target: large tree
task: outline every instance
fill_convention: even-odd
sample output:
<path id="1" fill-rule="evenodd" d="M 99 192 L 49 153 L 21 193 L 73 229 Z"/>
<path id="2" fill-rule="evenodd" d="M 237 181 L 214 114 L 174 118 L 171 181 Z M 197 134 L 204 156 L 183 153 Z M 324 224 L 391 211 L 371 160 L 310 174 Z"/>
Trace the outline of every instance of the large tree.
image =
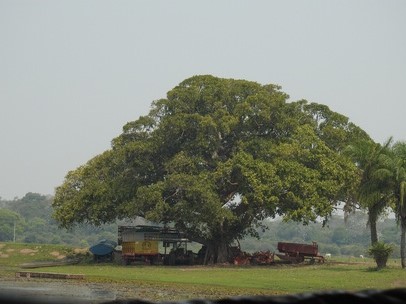
<path id="1" fill-rule="evenodd" d="M 92 159 L 86 164 L 68 173 L 63 184 L 57 188 L 53 205 L 56 217 L 65 227 L 79 222 L 98 224 L 121 218 L 140 216 L 153 221 L 173 225 L 187 233 L 190 238 L 207 246 L 207 262 L 224 262 L 227 258 L 229 244 L 253 231 L 253 227 L 265 218 L 279 216 L 305 223 L 329 216 L 338 202 L 347 199 L 357 185 L 358 179 L 356 166 L 341 153 L 342 148 L 355 139 L 366 136 L 364 132 L 349 122 L 347 118 L 331 111 L 327 107 L 302 101 L 287 103 L 288 96 L 276 85 L 262 85 L 250 81 L 217 78 L 212 76 L 195 76 L 184 81 L 167 93 L 167 98 L 155 101 L 149 114 L 125 125 L 122 134 L 113 140 L 111 149 Z"/>

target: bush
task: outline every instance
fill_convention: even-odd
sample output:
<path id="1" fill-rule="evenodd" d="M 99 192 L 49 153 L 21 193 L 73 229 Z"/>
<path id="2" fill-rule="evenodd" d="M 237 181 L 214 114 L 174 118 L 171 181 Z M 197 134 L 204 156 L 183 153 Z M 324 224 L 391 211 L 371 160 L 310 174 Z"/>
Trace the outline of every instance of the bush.
<path id="1" fill-rule="evenodd" d="M 368 251 L 368 254 L 372 256 L 377 264 L 377 268 L 380 269 L 386 267 L 386 264 L 389 257 L 392 253 L 393 249 L 392 245 L 381 242 L 377 242 L 370 247 Z"/>

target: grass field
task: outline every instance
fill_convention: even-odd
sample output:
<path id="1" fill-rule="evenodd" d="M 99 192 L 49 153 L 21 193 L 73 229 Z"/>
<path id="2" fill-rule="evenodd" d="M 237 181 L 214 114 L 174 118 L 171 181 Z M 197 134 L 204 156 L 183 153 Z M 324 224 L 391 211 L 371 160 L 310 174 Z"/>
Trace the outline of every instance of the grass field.
<path id="1" fill-rule="evenodd" d="M 171 290 L 174 296 L 171 300 L 195 297 L 218 297 L 242 295 L 258 295 L 302 293 L 326 290 L 349 290 L 354 291 L 368 289 L 406 288 L 406 271 L 401 269 L 399 261 L 391 260 L 388 268 L 376 272 L 374 262 L 370 259 L 341 258 L 328 261 L 324 264 L 310 265 L 281 265 L 261 267 L 222 266 L 210 267 L 202 266 L 180 267 L 154 266 L 125 266 L 113 264 L 83 264 L 64 266 L 39 268 L 34 270 L 41 272 L 50 272 L 84 274 L 86 283 L 93 282 L 110 284 L 118 286 L 121 284 L 129 286 L 133 285 L 146 287 L 149 291 L 153 290 L 157 291 L 146 297 L 152 300 L 161 300 L 157 296 L 160 289 Z M 20 270 L 19 264 L 38 260 L 56 260 L 73 253 L 75 249 L 64 246 L 36 245 L 2 243 L 0 250 L 0 278 L 11 278 L 16 271 Z M 177 290 L 180 298 L 177 298 Z"/>

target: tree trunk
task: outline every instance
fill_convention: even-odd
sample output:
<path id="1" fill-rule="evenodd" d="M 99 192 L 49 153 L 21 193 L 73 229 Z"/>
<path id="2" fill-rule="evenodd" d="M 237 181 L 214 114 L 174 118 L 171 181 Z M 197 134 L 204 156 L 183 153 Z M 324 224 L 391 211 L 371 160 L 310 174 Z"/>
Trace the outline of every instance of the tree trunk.
<path id="1" fill-rule="evenodd" d="M 405 268 L 406 266 L 405 247 L 406 243 L 405 244 L 406 226 L 406 217 L 401 217 L 401 237 L 400 248 L 401 262 L 402 268 Z"/>
<path id="2" fill-rule="evenodd" d="M 369 221 L 370 231 L 371 241 L 371 245 L 372 245 L 378 242 L 378 238 L 377 229 L 376 220 L 371 221 L 371 218 Z"/>
<path id="3" fill-rule="evenodd" d="M 378 237 L 376 221 L 377 223 L 377 217 L 375 211 L 373 208 L 369 208 L 368 217 L 368 224 L 370 228 L 371 245 L 373 245 L 378 242 Z"/>
<path id="4" fill-rule="evenodd" d="M 227 244 L 223 242 L 221 243 L 219 243 L 217 247 L 217 258 L 216 263 L 220 264 L 223 263 L 227 263 L 229 258 L 229 252 L 228 248 L 229 248 L 228 244 Z"/>
<path id="5" fill-rule="evenodd" d="M 204 264 L 216 264 L 227 263 L 229 258 L 229 244 L 225 242 L 213 241 L 208 244 L 206 253 L 205 258 Z"/>

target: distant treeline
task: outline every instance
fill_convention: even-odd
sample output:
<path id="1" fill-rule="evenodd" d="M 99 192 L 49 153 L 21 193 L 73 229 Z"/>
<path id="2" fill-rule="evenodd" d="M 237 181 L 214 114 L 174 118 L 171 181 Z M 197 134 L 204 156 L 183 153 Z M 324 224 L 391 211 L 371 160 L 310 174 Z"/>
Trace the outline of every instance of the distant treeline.
<path id="1" fill-rule="evenodd" d="M 17 198 L 13 200 L 0 200 L 0 242 L 10 242 L 37 243 L 62 244 L 85 247 L 95 244 L 103 239 L 116 240 L 118 223 L 109 224 L 98 227 L 87 225 L 81 225 L 69 230 L 59 228 L 58 224 L 52 217 L 52 197 L 34 193 L 28 193 L 22 198 Z M 240 241 L 241 249 L 248 252 L 267 250 L 276 251 L 276 246 L 278 241 L 310 243 L 317 240 L 321 254 L 330 253 L 334 255 L 341 255 L 354 256 L 365 255 L 370 243 L 370 237 L 367 225 L 367 216 L 362 212 L 356 212 L 348 216 L 345 221 L 342 216 L 333 216 L 323 228 L 321 223 L 312 223 L 306 226 L 293 222 L 284 222 L 278 219 L 263 221 L 263 227 L 256 229 L 257 237 L 247 237 Z M 394 257 L 399 257 L 399 243 L 400 230 L 394 218 L 383 218 L 377 223 L 381 241 L 394 244 Z M 142 219 L 137 219 L 137 224 L 143 224 Z"/>
<path id="2" fill-rule="evenodd" d="M 35 193 L 27 193 L 23 198 L 11 200 L 11 201 L 0 200 L 0 241 L 4 242 L 16 240 L 16 242 L 31 243 L 64 244 L 85 247 L 96 243 L 101 239 L 108 239 L 115 240 L 117 237 L 117 224 L 105 225 L 98 227 L 84 225 L 78 226 L 71 230 L 61 229 L 58 224 L 52 217 L 52 197 L 42 195 Z"/>

